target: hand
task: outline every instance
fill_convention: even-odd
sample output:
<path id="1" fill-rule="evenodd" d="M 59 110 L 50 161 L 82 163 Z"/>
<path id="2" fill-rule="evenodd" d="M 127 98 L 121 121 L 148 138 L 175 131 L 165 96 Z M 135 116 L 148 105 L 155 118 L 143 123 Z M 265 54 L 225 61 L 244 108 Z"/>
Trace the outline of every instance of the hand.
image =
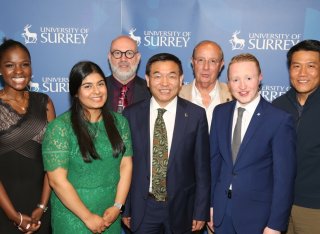
<path id="1" fill-rule="evenodd" d="M 280 231 L 274 230 L 268 227 L 266 227 L 263 232 L 263 234 L 281 234 L 281 232 Z"/>
<path id="2" fill-rule="evenodd" d="M 205 225 L 205 221 L 201 221 L 193 220 L 192 225 L 192 232 L 201 230 L 204 226 Z"/>
<path id="3" fill-rule="evenodd" d="M 32 223 L 32 225 L 36 225 L 40 224 L 41 226 L 41 221 L 40 221 L 42 216 L 44 212 L 43 209 L 37 207 L 36 210 L 35 208 L 31 215 Z"/>
<path id="4" fill-rule="evenodd" d="M 214 228 L 213 217 L 213 209 L 211 206 L 210 211 L 210 222 L 207 222 L 207 225 L 211 232 L 214 232 Z"/>
<path id="5" fill-rule="evenodd" d="M 131 220 L 131 217 L 124 217 L 123 216 L 122 221 L 125 225 L 127 227 L 130 229 L 131 228 L 130 224 Z"/>
<path id="6" fill-rule="evenodd" d="M 116 220 L 120 213 L 120 211 L 117 207 L 113 206 L 105 210 L 103 217 L 103 218 L 105 221 L 108 227 Z"/>
<path id="7" fill-rule="evenodd" d="M 93 214 L 91 213 L 84 221 L 85 224 L 90 231 L 94 233 L 102 233 L 106 228 L 105 222 L 102 217 L 98 216 L 99 215 Z"/>
<path id="8" fill-rule="evenodd" d="M 21 232 L 28 233 L 26 234 L 32 233 L 36 231 L 40 228 L 40 224 L 39 223 L 35 224 L 32 222 L 32 218 L 24 214 L 21 214 L 22 216 L 22 221 L 20 224 L 21 219 L 20 213 L 17 213 L 17 216 L 14 221 L 17 226 L 17 227 Z"/>

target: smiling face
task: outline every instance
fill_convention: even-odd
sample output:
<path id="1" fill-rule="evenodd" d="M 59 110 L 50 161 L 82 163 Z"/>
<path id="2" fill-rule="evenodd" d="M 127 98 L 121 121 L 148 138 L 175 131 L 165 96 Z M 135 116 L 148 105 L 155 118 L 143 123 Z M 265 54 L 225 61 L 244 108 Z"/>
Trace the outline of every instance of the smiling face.
<path id="1" fill-rule="evenodd" d="M 228 84 L 231 92 L 234 97 L 238 101 L 243 105 L 249 104 L 251 102 L 259 95 L 259 89 L 260 81 L 262 80 L 262 76 L 255 62 L 249 61 L 242 61 L 240 62 L 236 62 L 229 65 L 228 78 L 229 76 Z"/>
<path id="2" fill-rule="evenodd" d="M 149 75 L 146 75 L 146 80 L 152 94 L 152 95 L 160 106 L 164 107 L 168 104 L 177 96 L 182 85 L 183 75 L 180 75 L 179 66 L 173 61 L 158 61 L 151 64 Z"/>
<path id="3" fill-rule="evenodd" d="M 0 62 L 0 72 L 3 76 L 5 84 L 5 89 L 12 89 L 18 91 L 24 90 L 30 81 L 32 73 L 31 65 L 31 61 L 29 56 L 27 52 L 20 47 L 16 46 L 9 49 L 4 52 Z"/>
<path id="4" fill-rule="evenodd" d="M 307 97 L 320 86 L 320 56 L 319 52 L 313 51 L 305 51 L 301 50 L 293 53 L 291 62 L 289 70 L 290 76 L 290 80 L 292 85 L 297 92 L 299 96 L 303 99 L 302 102 L 304 103 Z"/>
<path id="5" fill-rule="evenodd" d="M 93 118 L 101 113 L 101 109 L 105 103 L 107 99 L 107 89 L 105 81 L 103 77 L 99 74 L 94 72 L 90 74 L 83 80 L 81 85 L 78 91 L 77 95 L 82 106 L 86 111 L 90 113 L 91 117 Z"/>

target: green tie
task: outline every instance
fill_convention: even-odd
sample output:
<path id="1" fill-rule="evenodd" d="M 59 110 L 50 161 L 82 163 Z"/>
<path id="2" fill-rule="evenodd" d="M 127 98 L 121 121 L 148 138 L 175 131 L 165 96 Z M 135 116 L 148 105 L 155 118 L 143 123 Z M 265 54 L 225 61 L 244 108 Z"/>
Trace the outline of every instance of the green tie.
<path id="1" fill-rule="evenodd" d="M 168 159 L 168 144 L 166 127 L 164 122 L 163 115 L 166 110 L 159 108 L 158 110 L 158 114 L 157 118 L 155 122 L 154 130 L 153 143 L 153 150 L 152 173 L 152 193 L 158 201 L 165 201 L 167 193 L 166 190 L 166 178 Z"/>

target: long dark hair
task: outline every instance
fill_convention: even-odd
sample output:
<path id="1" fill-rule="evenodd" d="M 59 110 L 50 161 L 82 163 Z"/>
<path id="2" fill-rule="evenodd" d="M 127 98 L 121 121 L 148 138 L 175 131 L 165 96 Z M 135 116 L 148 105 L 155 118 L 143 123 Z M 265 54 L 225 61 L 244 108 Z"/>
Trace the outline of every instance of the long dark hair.
<path id="1" fill-rule="evenodd" d="M 89 121 L 87 117 L 84 109 L 77 95 L 83 80 L 89 75 L 93 73 L 97 73 L 105 79 L 104 73 L 98 65 L 92 62 L 88 61 L 81 61 L 74 65 L 70 72 L 69 79 L 69 89 L 72 100 L 71 113 L 71 121 L 73 129 L 77 138 L 82 157 L 85 162 L 90 162 L 94 159 L 99 159 L 100 157 L 97 152 L 94 145 L 92 137 L 88 128 L 88 123 Z M 122 156 L 125 151 L 125 146 L 123 141 L 115 124 L 115 118 L 111 112 L 107 109 L 106 102 L 102 108 L 102 116 L 104 123 L 105 128 L 109 139 L 112 146 L 113 153 L 113 157 L 118 157 L 120 153 Z"/>

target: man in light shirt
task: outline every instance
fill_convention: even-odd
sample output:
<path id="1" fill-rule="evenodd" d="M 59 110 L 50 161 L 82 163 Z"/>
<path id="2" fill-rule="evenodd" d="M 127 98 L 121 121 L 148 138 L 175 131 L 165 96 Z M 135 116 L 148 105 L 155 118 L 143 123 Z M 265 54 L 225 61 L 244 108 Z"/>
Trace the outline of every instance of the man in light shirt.
<path id="1" fill-rule="evenodd" d="M 133 173 L 131 186 L 122 220 L 135 234 L 160 233 L 168 234 L 179 233 L 190 233 L 201 230 L 209 219 L 210 195 L 210 167 L 208 126 L 204 109 L 188 101 L 178 97 L 178 93 L 181 87 L 183 79 L 183 72 L 181 62 L 176 56 L 166 53 L 161 53 L 153 56 L 148 60 L 146 68 L 146 80 L 152 94 L 152 98 L 129 106 L 124 110 L 123 115 L 128 119 L 131 131 L 134 156 L 133 165 Z"/>
<path id="2" fill-rule="evenodd" d="M 212 181 L 211 202 L 215 234 L 279 234 L 287 228 L 289 214 L 293 199 L 293 187 L 296 170 L 295 143 L 296 139 L 292 116 L 268 103 L 259 93 L 259 88 L 262 77 L 259 61 L 251 54 L 241 54 L 232 58 L 228 68 L 228 82 L 231 93 L 236 100 L 231 102 L 219 105 L 214 110 L 210 134 L 211 176 Z"/>
<path id="3" fill-rule="evenodd" d="M 179 96 L 192 102 L 204 108 L 205 108 L 209 127 L 209 131 L 212 117 L 212 113 L 216 105 L 227 102 L 232 100 L 232 96 L 228 88 L 227 84 L 223 83 L 218 80 L 220 73 L 223 68 L 224 64 L 223 52 L 220 46 L 216 42 L 205 40 L 197 44 L 194 49 L 192 54 L 191 63 L 193 68 L 195 79 L 189 84 L 182 86 Z"/>

